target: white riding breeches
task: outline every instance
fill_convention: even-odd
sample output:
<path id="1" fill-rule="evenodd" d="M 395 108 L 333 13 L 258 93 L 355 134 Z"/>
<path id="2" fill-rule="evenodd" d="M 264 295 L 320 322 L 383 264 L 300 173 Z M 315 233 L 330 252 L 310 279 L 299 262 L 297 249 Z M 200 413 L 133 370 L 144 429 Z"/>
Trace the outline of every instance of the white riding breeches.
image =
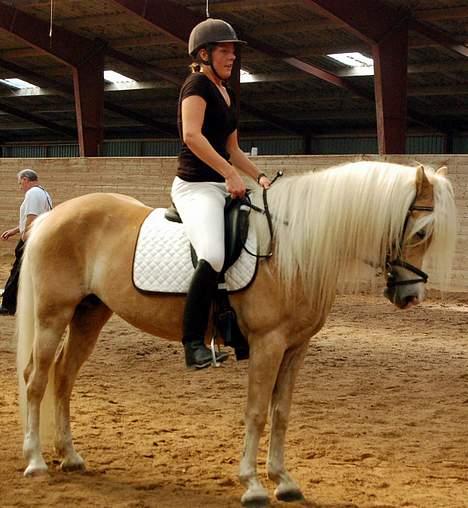
<path id="1" fill-rule="evenodd" d="M 195 250 L 198 258 L 207 261 L 216 272 L 220 272 L 223 266 L 225 256 L 224 233 L 224 214 L 225 200 L 228 195 L 225 184 L 216 182 L 187 182 L 176 176 L 172 186 L 171 195 L 172 199 L 181 217 L 188 237 Z"/>

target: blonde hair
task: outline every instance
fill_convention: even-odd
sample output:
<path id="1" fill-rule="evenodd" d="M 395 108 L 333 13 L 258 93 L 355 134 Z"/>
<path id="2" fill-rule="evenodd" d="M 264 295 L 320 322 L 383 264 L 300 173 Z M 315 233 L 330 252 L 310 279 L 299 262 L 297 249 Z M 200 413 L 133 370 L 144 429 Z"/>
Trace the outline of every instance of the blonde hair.
<path id="1" fill-rule="evenodd" d="M 387 254 L 397 254 L 407 212 L 416 194 L 416 168 L 408 166 L 380 162 L 362 161 L 333 167 L 326 170 L 285 178 L 274 185 L 268 193 L 269 207 L 274 217 L 274 260 L 289 301 L 294 292 L 291 288 L 299 283 L 302 288 L 302 297 L 311 307 L 320 312 L 328 308 L 332 303 L 336 293 L 340 276 L 346 274 L 351 283 L 345 288 L 357 292 L 363 277 L 362 262 L 375 267 L 384 267 Z M 453 192 L 450 182 L 430 168 L 425 168 L 426 175 L 434 189 L 434 212 L 417 220 L 409 235 L 430 223 L 433 233 L 428 253 L 441 280 L 447 281 L 455 246 L 456 230 L 456 213 Z M 265 219 L 256 214 L 250 214 L 257 227 L 260 248 L 265 249 L 269 239 Z M 261 206 L 261 195 L 257 190 L 252 200 Z"/>
<path id="2" fill-rule="evenodd" d="M 194 73 L 201 72 L 201 64 L 195 61 L 190 64 L 189 68 L 191 71 L 191 73 Z"/>

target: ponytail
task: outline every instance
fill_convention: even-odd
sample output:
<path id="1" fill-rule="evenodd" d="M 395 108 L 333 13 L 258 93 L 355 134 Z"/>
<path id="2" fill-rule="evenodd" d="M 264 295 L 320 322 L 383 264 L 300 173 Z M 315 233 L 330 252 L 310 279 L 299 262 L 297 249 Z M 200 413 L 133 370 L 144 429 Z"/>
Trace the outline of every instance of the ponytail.
<path id="1" fill-rule="evenodd" d="M 204 46 L 198 49 L 196 54 L 193 58 L 194 60 L 190 66 L 191 72 L 193 73 L 201 71 L 201 64 L 207 65 L 211 65 L 211 54 L 213 50 L 217 45 L 216 43 L 209 43 Z M 205 49 L 208 53 L 208 60 L 206 61 L 201 58 L 200 53 L 200 49 Z"/>
<path id="2" fill-rule="evenodd" d="M 201 67 L 200 63 L 196 62 L 192 62 L 189 67 L 190 68 L 192 73 L 202 72 L 201 71 Z"/>

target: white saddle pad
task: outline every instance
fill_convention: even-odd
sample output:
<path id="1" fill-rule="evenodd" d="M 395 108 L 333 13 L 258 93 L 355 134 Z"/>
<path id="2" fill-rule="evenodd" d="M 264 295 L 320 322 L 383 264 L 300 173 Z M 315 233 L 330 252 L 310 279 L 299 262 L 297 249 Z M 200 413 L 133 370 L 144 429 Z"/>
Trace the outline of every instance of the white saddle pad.
<path id="1" fill-rule="evenodd" d="M 178 293 L 187 293 L 194 270 L 191 257 L 190 244 L 182 224 L 166 220 L 164 216 L 165 209 L 159 208 L 153 211 L 142 224 L 136 246 L 133 269 L 133 282 L 138 289 L 151 292 Z M 243 249 L 239 259 L 226 271 L 225 278 L 228 291 L 237 291 L 245 288 L 252 280 L 256 271 L 257 259 Z M 257 247 L 255 232 L 250 228 L 245 246 L 251 252 L 256 253 Z"/>

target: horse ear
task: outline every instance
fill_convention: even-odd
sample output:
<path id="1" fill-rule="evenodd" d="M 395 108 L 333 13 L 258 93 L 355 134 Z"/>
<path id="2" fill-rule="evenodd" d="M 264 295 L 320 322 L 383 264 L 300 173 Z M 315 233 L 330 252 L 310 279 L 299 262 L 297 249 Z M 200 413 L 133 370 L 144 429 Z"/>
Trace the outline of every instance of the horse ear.
<path id="1" fill-rule="evenodd" d="M 423 191 L 424 185 L 427 183 L 429 183 L 426 176 L 424 170 L 424 168 L 421 164 L 417 166 L 416 171 L 416 195 L 420 195 Z"/>
<path id="2" fill-rule="evenodd" d="M 441 176 L 446 177 L 448 176 L 448 170 L 447 166 L 441 166 L 436 172 L 436 174 Z"/>

